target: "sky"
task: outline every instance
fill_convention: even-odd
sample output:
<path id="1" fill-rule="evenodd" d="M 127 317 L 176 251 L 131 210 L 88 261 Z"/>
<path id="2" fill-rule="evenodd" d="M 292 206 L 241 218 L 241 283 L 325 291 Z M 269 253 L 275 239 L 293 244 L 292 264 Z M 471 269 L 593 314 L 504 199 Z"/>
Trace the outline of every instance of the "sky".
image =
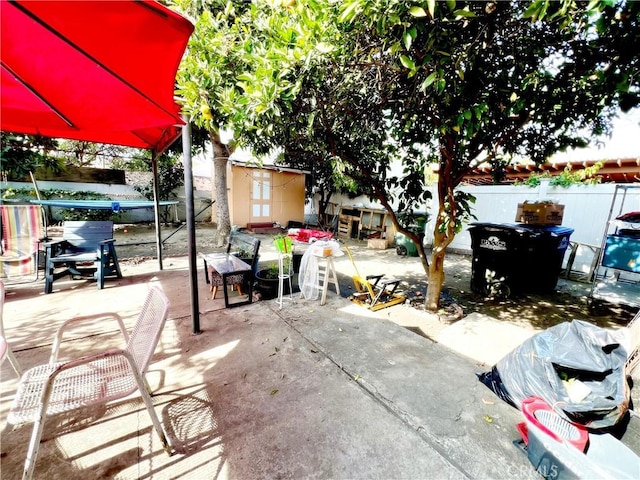
<path id="1" fill-rule="evenodd" d="M 610 138 L 605 137 L 600 139 L 602 145 L 598 146 L 596 141 L 592 147 L 559 153 L 553 156 L 551 160 L 564 161 L 578 161 L 640 157 L 640 109 L 636 109 L 628 114 L 619 116 L 613 123 L 613 127 L 612 134 Z"/>

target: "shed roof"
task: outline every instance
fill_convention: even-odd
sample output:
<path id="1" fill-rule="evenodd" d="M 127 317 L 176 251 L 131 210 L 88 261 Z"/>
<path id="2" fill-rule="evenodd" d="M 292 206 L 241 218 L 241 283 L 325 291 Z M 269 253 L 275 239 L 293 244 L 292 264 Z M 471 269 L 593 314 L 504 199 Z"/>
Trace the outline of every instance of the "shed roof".
<path id="1" fill-rule="evenodd" d="M 229 163 L 234 166 L 238 166 L 247 168 L 251 168 L 269 170 L 281 172 L 297 173 L 302 174 L 311 174 L 311 172 L 306 170 L 298 169 L 276 165 L 268 164 L 264 164 L 260 165 L 256 163 L 243 161 L 242 160 L 232 159 Z"/>

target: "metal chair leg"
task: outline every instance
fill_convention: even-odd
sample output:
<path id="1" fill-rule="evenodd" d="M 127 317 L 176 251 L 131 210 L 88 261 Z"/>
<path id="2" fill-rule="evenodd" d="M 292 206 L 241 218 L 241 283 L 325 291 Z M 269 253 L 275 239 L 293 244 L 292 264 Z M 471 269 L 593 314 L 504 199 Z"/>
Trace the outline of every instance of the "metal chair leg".
<path id="1" fill-rule="evenodd" d="M 7 346 L 8 349 L 6 353 L 6 357 L 11 365 L 13 369 L 18 377 L 21 377 L 22 373 L 22 369 L 14 355 L 12 351 L 10 346 Z"/>
<path id="2" fill-rule="evenodd" d="M 278 302 L 280 309 L 283 308 L 285 280 L 288 282 L 289 290 L 289 298 L 293 300 L 292 283 L 291 279 L 292 275 L 292 254 L 280 253 L 279 258 L 278 290 Z"/>

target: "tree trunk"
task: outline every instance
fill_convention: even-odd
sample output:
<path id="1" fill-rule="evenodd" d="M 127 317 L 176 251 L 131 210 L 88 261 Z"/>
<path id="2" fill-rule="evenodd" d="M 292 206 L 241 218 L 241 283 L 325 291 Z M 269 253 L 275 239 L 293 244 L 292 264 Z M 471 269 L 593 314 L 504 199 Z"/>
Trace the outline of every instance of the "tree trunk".
<path id="1" fill-rule="evenodd" d="M 221 247 L 227 244 L 228 238 L 231 230 L 228 198 L 227 175 L 227 166 L 229 153 L 227 147 L 221 141 L 218 133 L 211 131 L 210 136 L 212 144 L 214 169 L 214 194 L 217 222 L 217 231 L 216 246 Z"/>
<path id="2" fill-rule="evenodd" d="M 426 275 L 428 276 L 430 271 L 430 267 L 421 238 L 416 234 L 400 225 L 395 211 L 392 207 L 386 195 L 386 191 L 383 189 L 376 189 L 376 195 L 379 201 L 391 216 L 392 223 L 396 231 L 404 235 L 412 240 L 416 246 L 420 260 Z"/>
<path id="3" fill-rule="evenodd" d="M 445 278 L 444 263 L 446 248 L 451 242 L 441 230 L 444 206 L 441 204 L 434 226 L 434 236 L 431 260 L 429 264 L 428 283 L 425 299 L 425 309 L 435 312 L 439 307 L 440 296 Z"/>
<path id="4" fill-rule="evenodd" d="M 457 206 L 454 196 L 455 183 L 452 177 L 451 168 L 452 162 L 441 161 L 438 182 L 438 213 L 434 223 L 434 232 L 433 247 L 429 269 L 428 285 L 425 297 L 425 309 L 434 312 L 438 311 L 441 292 L 445 278 L 444 263 L 447 247 L 454 240 L 457 211 Z"/>
<path id="5" fill-rule="evenodd" d="M 318 202 L 319 211 L 317 213 L 319 223 L 323 228 L 328 229 L 333 228 L 332 219 L 328 218 L 326 213 L 327 207 L 329 203 L 333 192 L 331 191 L 322 190 L 320 194 L 320 198 Z"/>
<path id="6" fill-rule="evenodd" d="M 443 284 L 445 279 L 444 265 L 445 251 L 437 249 L 434 240 L 434 247 L 429 265 L 428 284 L 425 301 L 425 309 L 435 312 L 439 307 L 439 302 Z"/>

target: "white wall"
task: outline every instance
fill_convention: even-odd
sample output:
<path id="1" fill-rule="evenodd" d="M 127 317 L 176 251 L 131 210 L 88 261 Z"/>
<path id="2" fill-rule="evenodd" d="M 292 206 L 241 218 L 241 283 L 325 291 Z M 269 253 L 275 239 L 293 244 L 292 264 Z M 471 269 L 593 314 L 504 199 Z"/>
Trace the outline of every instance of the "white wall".
<path id="1" fill-rule="evenodd" d="M 477 197 L 474 210 L 478 222 L 503 223 L 515 223 L 517 204 L 526 200 L 533 201 L 550 199 L 565 206 L 562 225 L 575 229 L 570 239 L 578 242 L 596 245 L 601 245 L 616 186 L 615 184 L 586 185 L 574 186 L 566 188 L 549 186 L 547 180 L 536 188 L 521 186 L 481 186 L 465 187 L 461 189 Z M 632 211 L 640 211 L 640 184 L 635 184 L 635 188 L 628 190 L 624 204 L 622 206 L 623 192 L 619 191 L 613 210 L 612 219 L 621 213 Z M 472 246 L 467 228 L 455 238 L 450 248 L 470 251 Z"/>
<path id="2" fill-rule="evenodd" d="M 499 223 L 515 223 L 517 204 L 527 200 L 531 201 L 549 199 L 565 205 L 563 221 L 562 225 L 575 229 L 570 240 L 586 244 L 600 246 L 607 227 L 607 222 L 616 188 L 616 184 L 579 185 L 566 188 L 549 186 L 546 180 L 538 187 L 502 185 L 498 186 L 469 186 L 460 188 L 476 197 L 476 202 L 473 206 L 473 211 L 477 218 L 476 222 Z M 619 189 L 613 210 L 612 219 L 622 213 L 640 210 L 640 184 L 629 184 L 623 205 L 623 191 Z M 450 247 L 451 250 L 471 253 L 471 239 L 466 226 L 463 231 L 457 235 Z M 591 264 L 593 256 L 588 248 L 580 248 L 573 269 L 587 272 Z M 343 205 L 354 205 L 360 203 L 370 207 L 370 201 L 361 198 L 351 199 L 335 196 L 334 202 Z M 433 237 L 433 225 L 431 221 L 427 228 L 427 243 L 431 244 Z M 434 198 L 431 203 L 437 205 L 436 188 L 432 187 Z"/>
<path id="3" fill-rule="evenodd" d="M 567 187 L 549 187 L 548 181 L 544 181 L 539 188 L 533 188 L 522 186 L 482 186 L 466 187 L 462 188 L 476 197 L 474 211 L 478 222 L 501 223 L 515 223 L 515 219 L 517 204 L 526 200 L 530 201 L 551 199 L 565 206 L 562 226 L 574 228 L 570 240 L 589 245 L 600 246 L 606 233 L 614 230 L 615 226 L 607 223 L 610 211 L 612 220 L 623 212 L 640 211 L 640 184 L 626 185 L 632 188 L 624 190 L 619 188 L 613 205 L 614 194 L 616 190 L 616 184 L 584 185 Z M 594 254 L 591 249 L 582 247 L 578 251 L 572 269 L 587 273 L 594 259 Z M 467 227 L 452 242 L 449 249 L 467 252 L 471 252 L 471 240 Z M 432 241 L 433 225 L 428 226 L 428 242 Z"/>

